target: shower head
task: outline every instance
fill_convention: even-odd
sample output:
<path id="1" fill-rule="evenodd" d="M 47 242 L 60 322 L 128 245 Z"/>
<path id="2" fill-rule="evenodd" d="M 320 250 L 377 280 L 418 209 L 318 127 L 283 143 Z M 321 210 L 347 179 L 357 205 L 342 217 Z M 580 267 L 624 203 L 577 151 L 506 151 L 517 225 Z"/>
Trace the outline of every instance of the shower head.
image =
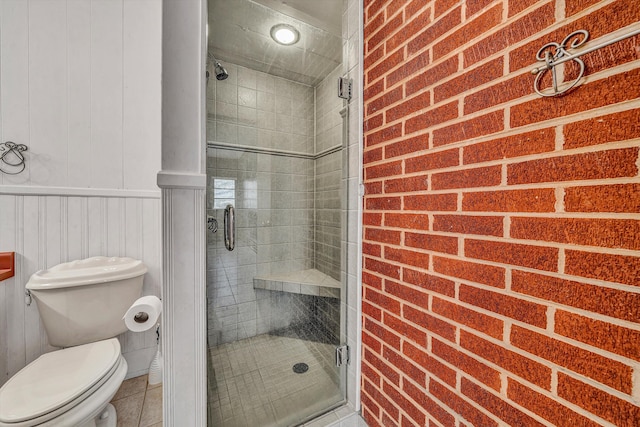
<path id="1" fill-rule="evenodd" d="M 212 63 L 214 64 L 214 68 L 215 76 L 217 80 L 224 80 L 228 78 L 228 72 L 212 54 L 211 52 L 208 52 L 207 56 L 208 62 Z M 207 73 L 207 79 L 209 76 L 208 71 Z"/>
<path id="2" fill-rule="evenodd" d="M 218 80 L 224 80 L 228 78 L 228 73 L 224 67 L 217 61 L 215 61 L 214 69 L 216 78 Z"/>

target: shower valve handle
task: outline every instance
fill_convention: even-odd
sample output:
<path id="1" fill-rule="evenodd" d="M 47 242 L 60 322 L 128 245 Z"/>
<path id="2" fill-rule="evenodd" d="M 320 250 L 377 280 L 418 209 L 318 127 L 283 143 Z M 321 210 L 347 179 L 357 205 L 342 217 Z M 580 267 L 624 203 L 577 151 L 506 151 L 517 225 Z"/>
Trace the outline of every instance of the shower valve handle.
<path id="1" fill-rule="evenodd" d="M 213 233 L 217 232 L 218 228 L 218 223 L 216 219 L 212 216 L 208 216 L 207 221 L 207 227 L 209 231 Z"/>

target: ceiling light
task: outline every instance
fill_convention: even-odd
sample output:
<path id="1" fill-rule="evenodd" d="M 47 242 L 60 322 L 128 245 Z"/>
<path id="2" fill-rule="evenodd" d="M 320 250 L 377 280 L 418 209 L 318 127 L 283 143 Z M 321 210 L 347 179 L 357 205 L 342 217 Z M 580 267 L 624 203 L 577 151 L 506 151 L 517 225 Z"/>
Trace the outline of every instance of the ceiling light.
<path id="1" fill-rule="evenodd" d="M 299 39 L 300 35 L 298 31 L 293 27 L 289 25 L 285 24 L 279 24 L 272 27 L 270 33 L 272 38 L 278 43 L 284 45 L 291 45 L 296 43 Z"/>

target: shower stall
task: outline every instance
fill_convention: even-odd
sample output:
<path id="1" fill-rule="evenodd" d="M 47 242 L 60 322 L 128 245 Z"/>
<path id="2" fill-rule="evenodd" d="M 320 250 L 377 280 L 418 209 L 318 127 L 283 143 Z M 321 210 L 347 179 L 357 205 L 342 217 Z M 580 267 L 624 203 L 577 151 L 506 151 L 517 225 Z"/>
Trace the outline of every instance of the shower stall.
<path id="1" fill-rule="evenodd" d="M 265 0 L 209 0 L 207 110 L 207 268 L 208 426 L 297 426 L 345 402 L 346 363 L 348 358 L 345 331 L 347 204 L 347 102 L 337 94 L 338 80 L 343 76 L 341 28 L 342 0 L 329 0 L 319 9 L 337 8 L 337 13 L 317 17 L 306 7 L 319 2 L 299 1 L 284 3 Z M 283 27 L 292 29 L 294 44 L 286 45 L 272 37 L 274 31 Z"/>

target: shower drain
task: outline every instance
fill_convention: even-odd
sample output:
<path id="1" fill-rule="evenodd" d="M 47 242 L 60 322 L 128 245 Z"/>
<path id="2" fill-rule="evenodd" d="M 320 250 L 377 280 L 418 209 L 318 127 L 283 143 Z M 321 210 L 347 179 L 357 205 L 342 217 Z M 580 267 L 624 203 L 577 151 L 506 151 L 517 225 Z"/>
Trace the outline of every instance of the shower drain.
<path id="1" fill-rule="evenodd" d="M 298 374 L 300 374 L 304 373 L 308 371 L 309 367 L 306 363 L 301 363 L 303 362 L 299 363 L 296 363 L 293 367 L 293 371 Z"/>

